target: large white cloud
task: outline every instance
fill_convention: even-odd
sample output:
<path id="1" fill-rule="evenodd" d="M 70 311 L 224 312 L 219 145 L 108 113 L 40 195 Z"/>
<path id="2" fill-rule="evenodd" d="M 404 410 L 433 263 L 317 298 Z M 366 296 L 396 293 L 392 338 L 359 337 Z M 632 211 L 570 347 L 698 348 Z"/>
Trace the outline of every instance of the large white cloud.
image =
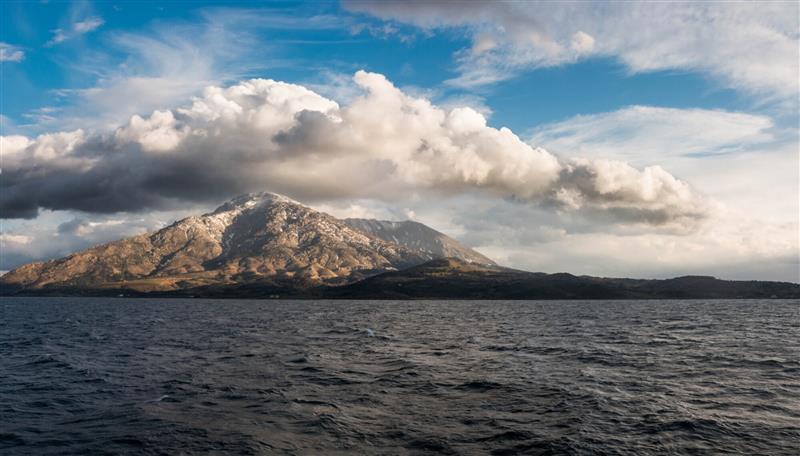
<path id="1" fill-rule="evenodd" d="M 704 273 L 725 277 L 798 280 L 797 137 L 763 116 L 712 110 L 631 107 L 607 113 L 580 116 L 536 128 L 529 144 L 543 144 L 558 155 L 525 143 L 508 130 L 490 128 L 479 113 L 464 107 L 438 107 L 423 98 L 408 96 L 378 74 L 360 73 L 355 78 L 363 93 L 343 106 L 300 86 L 265 80 L 246 81 L 227 88 L 213 87 L 187 105 L 136 117 L 106 135 L 77 130 L 33 137 L 10 136 L 0 139 L 3 155 L 2 216 L 27 214 L 37 207 L 104 212 L 164 207 L 183 208 L 180 212 L 96 214 L 43 211 L 37 220 L 6 220 L 2 239 L 2 270 L 30 260 L 60 256 L 88 245 L 155 228 L 188 213 L 199 213 L 236 192 L 267 189 L 288 193 L 336 216 L 362 216 L 395 219 L 413 218 L 450 234 L 506 265 L 531 270 L 615 276 L 656 277 Z M 693 187 L 698 187 L 711 198 L 699 197 Z"/>
<path id="2" fill-rule="evenodd" d="M 596 56 L 617 58 L 633 72 L 679 69 L 704 72 L 717 78 L 729 86 L 768 97 L 795 100 L 800 87 L 797 50 L 800 24 L 797 2 L 492 2 L 446 1 L 414 2 L 360 1 L 344 2 L 351 10 L 369 13 L 382 19 L 402 21 L 429 30 L 445 28 L 467 28 L 472 35 L 473 46 L 458 53 L 460 75 L 451 82 L 464 86 L 482 85 L 509 78 L 523 69 L 561 65 Z"/>
<path id="3" fill-rule="evenodd" d="M 344 107 L 301 86 L 257 78 L 227 88 L 211 87 L 187 106 L 157 111 L 146 117 L 134 116 L 111 134 L 89 134 L 80 130 L 43 135 L 33 139 L 22 137 L 3 137 L 4 163 L 0 206 L 3 218 L 33 217 L 39 208 L 110 212 L 174 206 L 182 201 L 213 201 L 241 192 L 267 188 L 305 200 L 332 200 L 344 198 L 369 198 L 390 201 L 416 194 L 451 195 L 474 191 L 567 210 L 604 213 L 622 222 L 687 226 L 707 213 L 707 202 L 685 182 L 680 181 L 658 166 L 637 169 L 621 161 L 579 158 L 563 160 L 544 149 L 528 145 L 507 128 L 490 128 L 481 114 L 467 107 L 440 108 L 426 99 L 405 94 L 380 74 L 359 71 L 353 78 L 364 93 Z"/>
<path id="4" fill-rule="evenodd" d="M 660 164 L 710 197 L 707 219 L 687 230 L 674 225 L 668 230 L 619 223 L 611 212 L 555 210 L 470 194 L 441 201 L 409 201 L 389 215 L 380 211 L 379 205 L 362 202 L 324 208 L 336 214 L 365 213 L 386 218 L 403 219 L 406 212 L 413 212 L 417 220 L 440 229 L 503 264 L 522 269 L 550 272 L 565 271 L 580 274 L 638 277 L 669 277 L 688 274 L 711 274 L 725 278 L 800 281 L 800 219 L 798 170 L 800 166 L 796 129 L 777 125 L 767 116 L 714 110 L 633 106 L 610 112 L 576 116 L 562 121 L 541 125 L 533 130 L 528 143 L 541 145 L 563 156 L 580 156 L 598 163 L 605 159 L 626 160 L 638 167 Z"/>

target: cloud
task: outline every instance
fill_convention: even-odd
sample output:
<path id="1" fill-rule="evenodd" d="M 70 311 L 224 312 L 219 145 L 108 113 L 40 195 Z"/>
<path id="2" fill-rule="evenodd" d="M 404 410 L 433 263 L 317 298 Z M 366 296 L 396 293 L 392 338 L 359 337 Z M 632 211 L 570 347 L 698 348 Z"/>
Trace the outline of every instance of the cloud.
<path id="1" fill-rule="evenodd" d="M 692 230 L 670 229 L 654 229 L 645 225 L 620 224 L 611 214 L 588 213 L 583 211 L 554 211 L 549 208 L 472 192 L 441 199 L 423 198 L 388 205 L 382 202 L 362 200 L 316 207 L 338 216 L 348 216 L 359 212 L 371 217 L 393 220 L 407 219 L 406 211 L 414 211 L 417 220 L 451 236 L 506 266 L 532 271 L 557 272 L 613 277 L 663 278 L 694 274 L 709 275 L 730 279 L 751 279 L 800 281 L 799 247 L 797 235 L 800 225 L 795 208 L 786 218 L 775 220 L 754 213 L 749 203 L 739 207 L 713 206 L 707 219 L 696 225 Z M 730 180 L 749 178 L 733 173 Z M 752 190 L 757 198 L 759 194 L 757 185 Z"/>
<path id="2" fill-rule="evenodd" d="M 532 225 L 524 232 L 512 226 L 487 226 L 484 235 L 494 239 L 478 249 L 497 261 L 527 270 L 620 277 L 665 278 L 683 275 L 713 275 L 727 279 L 800 281 L 800 265 L 798 261 L 797 233 L 800 226 L 796 223 L 768 224 L 748 218 L 746 214 L 732 212 L 717 214 L 714 223 L 705 224 L 689 235 L 675 235 L 641 232 L 622 235 L 616 232 L 566 230 L 559 225 L 554 226 L 537 224 L 542 218 L 526 220 Z M 476 226 L 468 224 L 464 227 L 474 236 L 478 234 Z M 502 237 L 502 244 L 496 241 Z"/>
<path id="3" fill-rule="evenodd" d="M 47 43 L 48 46 L 55 45 L 84 34 L 88 33 L 97 29 L 104 24 L 104 20 L 100 17 L 94 16 L 73 22 L 66 28 L 58 28 L 53 30 L 53 37 Z"/>
<path id="4" fill-rule="evenodd" d="M 16 124 L 12 119 L 7 116 L 0 114 L 0 136 L 17 134 L 18 128 Z"/>
<path id="5" fill-rule="evenodd" d="M 714 110 L 678 109 L 633 106 L 610 112 L 577 116 L 558 122 L 542 125 L 533 130 L 529 143 L 541 145 L 557 153 L 597 160 L 607 159 L 624 160 L 640 167 L 657 163 L 691 184 L 711 201 L 705 221 L 687 231 L 674 226 L 671 230 L 654 230 L 616 223 L 608 214 L 556 211 L 499 201 L 469 202 L 470 212 L 450 211 L 452 221 L 464 235 L 461 239 L 497 261 L 523 269 L 611 276 L 662 277 L 691 274 L 714 274 L 725 278 L 800 281 L 800 214 L 798 207 L 800 158 L 797 153 L 797 131 L 792 127 L 783 127 L 764 116 Z M 431 212 L 416 208 L 427 217 Z"/>
<path id="6" fill-rule="evenodd" d="M 25 58 L 25 53 L 18 47 L 4 42 L 0 42 L 0 62 L 20 62 Z"/>
<path id="7" fill-rule="evenodd" d="M 26 263 L 60 257 L 96 245 L 156 230 L 165 226 L 173 221 L 200 212 L 202 208 L 193 207 L 174 212 L 149 212 L 145 214 L 122 214 L 110 215 L 67 212 L 42 211 L 36 220 L 24 220 L 4 221 L 0 237 L 0 270 L 11 269 Z"/>
<path id="8" fill-rule="evenodd" d="M 798 220 L 798 200 L 785 195 L 799 195 L 797 170 L 799 166 L 797 132 L 792 126 L 782 126 L 766 116 L 716 110 L 666 108 L 633 106 L 610 112 L 577 116 L 558 122 L 541 125 L 534 129 L 528 142 L 546 147 L 556 153 L 595 159 L 611 159 L 625 161 L 639 168 L 658 164 L 687 181 L 704 194 L 731 207 L 745 209 L 752 217 L 787 222 Z"/>
<path id="9" fill-rule="evenodd" d="M 772 120 L 767 116 L 717 110 L 697 109 L 683 109 L 643 106 L 629 106 L 613 112 L 576 116 L 559 122 L 542 125 L 535 129 L 529 140 L 530 144 L 543 144 L 557 152 L 623 160 L 634 160 L 646 163 L 663 163 L 664 158 L 678 156 L 696 156 L 733 153 L 774 140 Z"/>
<path id="10" fill-rule="evenodd" d="M 706 200 L 689 186 L 656 165 L 639 170 L 621 161 L 582 158 L 563 160 L 544 149 L 528 145 L 508 129 L 487 127 L 485 118 L 474 109 L 462 107 L 440 108 L 426 99 L 405 94 L 380 74 L 358 71 L 353 79 L 364 93 L 344 107 L 302 86 L 261 79 L 249 80 L 226 88 L 209 87 L 189 105 L 168 110 L 159 110 L 147 117 L 135 116 L 112 133 L 92 134 L 79 130 L 41 135 L 34 139 L 16 136 L 3 138 L 4 163 L 0 209 L 4 218 L 34 217 L 40 208 L 106 213 L 173 207 L 184 201 L 216 201 L 247 190 L 270 189 L 307 201 L 365 198 L 393 201 L 412 195 L 451 195 L 474 191 L 567 211 L 585 211 L 612 214 L 621 222 L 654 225 L 688 225 L 706 215 Z"/>
<path id="11" fill-rule="evenodd" d="M 449 82 L 458 86 L 474 86 L 488 84 L 510 78 L 527 69 L 564 65 L 592 57 L 611 57 L 621 62 L 633 73 L 668 70 L 688 70 L 709 74 L 729 87 L 771 98 L 796 98 L 800 87 L 798 68 L 798 4 L 793 2 L 746 3 L 742 2 L 693 3 L 613 2 L 588 4 L 584 2 L 497 2 L 442 1 L 420 2 L 378 1 L 351 1 L 344 4 L 350 10 L 417 26 L 425 30 L 466 29 L 472 36 L 473 44 L 456 55 L 460 75 Z"/>
<path id="12" fill-rule="evenodd" d="M 89 234 L 93 233 L 98 229 L 123 225 L 130 224 L 128 220 L 116 219 L 98 221 L 94 221 L 83 218 L 74 218 L 72 220 L 59 224 L 57 230 L 59 234 L 70 234 L 84 237 Z"/>
<path id="13" fill-rule="evenodd" d="M 18 234 L 12 234 L 0 233 L 0 243 L 23 244 L 28 244 L 32 242 L 32 237 L 26 235 Z"/>
<path id="14" fill-rule="evenodd" d="M 101 18 L 97 17 L 93 17 L 85 20 L 76 22 L 73 27 L 73 30 L 77 33 L 86 33 L 94 30 L 100 27 L 104 22 Z"/>
<path id="15" fill-rule="evenodd" d="M 694 234 L 683 236 L 672 236 L 653 233 L 639 233 L 623 236 L 613 233 L 592 232 L 580 233 L 563 233 L 543 242 L 515 245 L 495 246 L 483 249 L 512 264 L 524 269 L 552 272 L 564 271 L 580 274 L 623 277 L 664 278 L 686 275 L 713 275 L 727 279 L 800 281 L 800 267 L 798 263 L 796 234 L 800 228 L 796 223 L 773 225 L 747 219 L 747 223 L 742 223 L 741 214 L 732 213 L 717 217 L 715 224 L 705 224 Z"/>
<path id="16" fill-rule="evenodd" d="M 230 49 L 232 42 L 249 43 L 239 33 L 229 31 L 225 24 L 210 19 L 199 24 L 182 24 L 156 25 L 145 33 L 121 32 L 109 32 L 107 49 L 85 53 L 74 63 L 77 72 L 96 73 L 98 83 L 88 88 L 57 90 L 54 95 L 63 103 L 63 111 L 57 118 L 38 123 L 45 128 L 70 128 L 90 126 L 96 128 L 113 128 L 128 119 L 132 114 L 149 112 L 161 106 L 180 102 L 202 91 L 205 86 L 219 83 L 230 76 L 223 68 L 243 53 L 242 49 Z M 107 50 L 119 51 L 126 58 L 119 63 Z M 243 66 L 241 71 L 247 71 L 250 67 Z"/>
<path id="17" fill-rule="evenodd" d="M 206 86 L 225 84 L 275 68 L 300 67 L 307 71 L 319 63 L 305 61 L 293 54 L 289 57 L 281 57 L 283 47 L 279 40 L 263 40 L 264 31 L 289 30 L 297 33 L 320 30 L 343 30 L 353 21 L 328 15 L 294 16 L 279 8 L 236 9 L 232 8 L 200 8 L 187 20 L 154 21 L 135 31 L 108 30 L 101 43 L 83 42 L 81 51 L 67 63 L 73 73 L 85 75 L 94 82 L 88 87 L 53 90 L 53 94 L 62 109 L 58 116 L 38 116 L 36 112 L 29 113 L 36 124 L 23 126 L 28 134 L 79 128 L 112 129 L 125 122 L 134 114 L 145 114 L 160 108 L 173 106 L 201 93 Z M 90 12 L 80 11 L 71 13 L 81 18 Z"/>

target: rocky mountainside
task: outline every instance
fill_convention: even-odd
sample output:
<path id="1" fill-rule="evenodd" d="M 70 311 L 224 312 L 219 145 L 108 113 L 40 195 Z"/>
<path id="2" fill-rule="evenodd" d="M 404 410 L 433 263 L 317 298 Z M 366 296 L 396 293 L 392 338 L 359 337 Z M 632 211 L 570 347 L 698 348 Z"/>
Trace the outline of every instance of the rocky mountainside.
<path id="1" fill-rule="evenodd" d="M 437 256 L 432 250 L 416 248 L 409 243 L 389 242 L 378 236 L 282 196 L 269 193 L 257 193 L 235 198 L 208 214 L 186 218 L 158 231 L 99 246 L 59 259 L 26 265 L 11 271 L 0 278 L 4 292 L 26 289 L 58 288 L 138 290 L 143 292 L 180 290 L 206 286 L 227 286 L 252 283 L 299 288 L 321 285 L 341 285 L 383 272 L 410 267 Z M 416 238 L 419 245 L 447 245 L 450 250 L 465 255 L 465 259 L 485 258 L 436 231 L 419 224 L 419 232 L 435 233 L 435 239 Z"/>
<path id="2" fill-rule="evenodd" d="M 350 218 L 342 220 L 352 227 L 388 242 L 396 243 L 421 253 L 429 260 L 440 258 L 456 258 L 472 263 L 495 265 L 494 261 L 483 255 L 462 245 L 453 239 L 423 224 L 412 221 L 389 221 L 354 218 Z"/>

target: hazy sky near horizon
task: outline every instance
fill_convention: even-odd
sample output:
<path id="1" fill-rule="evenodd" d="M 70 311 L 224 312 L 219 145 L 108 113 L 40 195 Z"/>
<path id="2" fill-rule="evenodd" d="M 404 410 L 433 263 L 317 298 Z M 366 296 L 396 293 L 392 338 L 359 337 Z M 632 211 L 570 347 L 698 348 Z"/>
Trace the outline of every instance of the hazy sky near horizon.
<path id="1" fill-rule="evenodd" d="M 458 239 L 505 265 L 528 270 L 609 276 L 652 277 L 704 274 L 726 278 L 800 281 L 800 81 L 800 10 L 797 2 L 604 3 L 600 2 L 239 2 L 4 2 L 0 3 L 0 270 L 64 255 L 95 244 L 159 228 L 183 216 L 203 212 L 240 193 L 264 190 L 280 192 L 334 215 L 419 220 Z"/>

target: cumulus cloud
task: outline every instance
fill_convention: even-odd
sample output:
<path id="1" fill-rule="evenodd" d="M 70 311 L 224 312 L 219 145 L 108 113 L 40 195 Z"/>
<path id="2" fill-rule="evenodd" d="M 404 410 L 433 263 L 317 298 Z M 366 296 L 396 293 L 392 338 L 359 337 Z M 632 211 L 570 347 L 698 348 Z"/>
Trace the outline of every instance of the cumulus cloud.
<path id="1" fill-rule="evenodd" d="M 484 116 L 466 107 L 440 108 L 424 98 L 409 96 L 379 74 L 360 71 L 353 77 L 364 93 L 345 107 L 299 85 L 260 79 L 245 81 L 227 88 L 210 87 L 189 105 L 169 110 L 159 110 L 147 117 L 133 116 L 128 123 L 107 134 L 92 134 L 79 130 L 41 135 L 33 139 L 17 136 L 3 137 L 4 162 L 0 206 L 3 218 L 34 217 L 40 208 L 111 212 L 170 207 L 181 201 L 213 201 L 241 192 L 268 188 L 306 201 L 365 197 L 389 201 L 414 193 L 450 195 L 473 190 L 530 203 L 556 206 L 560 210 L 587 210 L 614 213 L 623 221 L 652 224 L 683 223 L 703 217 L 706 203 L 690 186 L 656 166 L 638 170 L 621 161 L 580 159 L 563 160 L 544 149 L 528 145 L 508 129 L 487 127 Z"/>
<path id="2" fill-rule="evenodd" d="M 17 47 L 10 44 L 4 42 L 0 42 L 0 62 L 19 62 L 23 60 L 25 55 L 23 51 Z"/>
<path id="3" fill-rule="evenodd" d="M 448 1 L 415 2 L 355 0 L 344 3 L 347 8 L 385 19 L 411 24 L 426 30 L 466 28 L 473 36 L 473 45 L 457 54 L 460 75 L 450 82 L 461 87 L 488 84 L 512 77 L 524 69 L 557 66 L 596 56 L 616 58 L 633 72 L 642 72 L 679 69 L 703 72 L 712 75 L 731 87 L 771 97 L 796 98 L 800 86 L 798 70 L 798 4 L 794 2 L 766 2 L 756 3 L 734 2 L 697 3 L 621 2 L 492 2 Z"/>
<path id="4" fill-rule="evenodd" d="M 684 180 L 710 198 L 732 207 L 746 208 L 749 214 L 760 219 L 789 222 L 798 220 L 798 148 L 796 128 L 775 123 L 767 116 L 717 110 L 664 108 L 640 106 L 631 106 L 616 111 L 577 116 L 561 121 L 537 126 L 527 142 L 544 146 L 555 153 L 594 159 L 610 159 L 626 161 L 634 166 L 643 167 L 657 164 Z"/>

